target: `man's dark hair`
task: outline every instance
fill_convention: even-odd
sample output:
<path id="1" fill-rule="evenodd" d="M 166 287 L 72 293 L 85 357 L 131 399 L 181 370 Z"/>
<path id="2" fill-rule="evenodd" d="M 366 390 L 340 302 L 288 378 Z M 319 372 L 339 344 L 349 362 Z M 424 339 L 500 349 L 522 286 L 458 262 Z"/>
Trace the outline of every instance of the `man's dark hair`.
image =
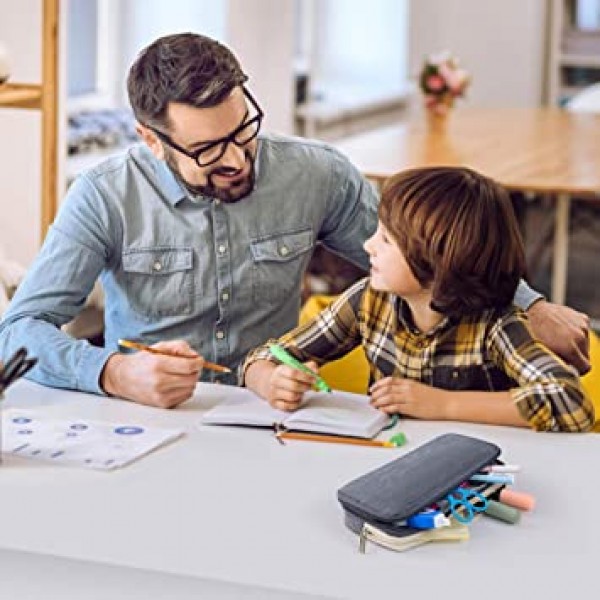
<path id="1" fill-rule="evenodd" d="M 392 177 L 385 184 L 379 209 L 381 222 L 398 245 L 417 280 L 424 286 L 432 286 L 432 308 L 445 315 L 457 317 L 477 313 L 490 308 L 503 308 L 511 304 L 519 281 L 526 273 L 523 243 L 509 194 L 503 187 L 491 179 L 467 168 L 451 167 L 430 167 L 407 170 Z"/>
<path id="2" fill-rule="evenodd" d="M 127 81 L 129 100 L 136 118 L 140 123 L 161 129 L 169 129 L 167 110 L 169 102 L 176 102 L 200 108 L 212 107 L 222 102 L 235 87 L 243 85 L 247 78 L 233 53 L 226 47 L 213 39 L 193 33 L 182 33 L 159 38 L 141 52 L 130 69 Z"/>

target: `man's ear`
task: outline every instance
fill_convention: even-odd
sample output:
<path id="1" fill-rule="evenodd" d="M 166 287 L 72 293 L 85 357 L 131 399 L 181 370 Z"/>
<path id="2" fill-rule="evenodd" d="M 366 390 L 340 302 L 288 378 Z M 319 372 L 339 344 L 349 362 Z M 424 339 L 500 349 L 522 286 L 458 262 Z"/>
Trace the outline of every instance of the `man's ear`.
<path id="1" fill-rule="evenodd" d="M 154 132 L 140 123 L 136 123 L 136 130 L 138 134 L 141 138 L 147 145 L 150 149 L 156 158 L 160 160 L 164 160 L 164 149 L 162 144 L 158 137 Z"/>

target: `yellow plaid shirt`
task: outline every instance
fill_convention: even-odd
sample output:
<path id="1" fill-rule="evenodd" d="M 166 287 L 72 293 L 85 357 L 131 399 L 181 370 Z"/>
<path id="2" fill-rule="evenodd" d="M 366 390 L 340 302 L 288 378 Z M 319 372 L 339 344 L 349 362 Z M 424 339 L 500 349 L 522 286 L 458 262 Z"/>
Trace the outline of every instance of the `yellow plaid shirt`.
<path id="1" fill-rule="evenodd" d="M 455 319 L 446 318 L 431 331 L 423 333 L 414 326 L 407 304 L 392 293 L 375 291 L 366 277 L 351 287 L 311 321 L 286 334 L 278 342 L 301 361 L 315 360 L 319 365 L 342 357 L 358 345 L 362 345 L 369 363 L 371 381 L 390 376 L 415 380 L 431 386 L 452 390 L 509 391 L 521 414 L 536 431 L 587 431 L 594 423 L 594 408 L 582 389 L 578 375 L 542 344 L 532 337 L 525 313 L 515 307 L 501 311 L 490 310 L 478 315 Z M 271 340 L 250 353 L 242 368 L 242 375 L 252 362 L 262 359 L 278 362 L 269 353 L 268 344 L 276 340 Z"/>

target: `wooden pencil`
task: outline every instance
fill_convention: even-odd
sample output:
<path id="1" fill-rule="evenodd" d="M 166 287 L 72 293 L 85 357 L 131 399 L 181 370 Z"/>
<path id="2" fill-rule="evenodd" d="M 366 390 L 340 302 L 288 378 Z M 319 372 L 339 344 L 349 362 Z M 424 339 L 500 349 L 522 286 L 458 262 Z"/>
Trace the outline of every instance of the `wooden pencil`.
<path id="1" fill-rule="evenodd" d="M 382 447 L 391 448 L 398 447 L 393 442 L 377 440 L 363 439 L 351 437 L 322 434 L 317 434 L 298 432 L 283 431 L 275 434 L 278 439 L 287 439 L 309 441 L 332 443 L 355 445 L 377 447 Z"/>
<path id="2" fill-rule="evenodd" d="M 124 339 L 119 339 L 118 342 L 119 346 L 160 355 L 178 357 L 183 357 L 180 355 L 174 354 L 174 353 L 158 349 L 136 342 Z M 228 373 L 232 371 L 227 367 L 208 361 L 204 361 L 203 368 L 209 369 L 218 372 Z"/>

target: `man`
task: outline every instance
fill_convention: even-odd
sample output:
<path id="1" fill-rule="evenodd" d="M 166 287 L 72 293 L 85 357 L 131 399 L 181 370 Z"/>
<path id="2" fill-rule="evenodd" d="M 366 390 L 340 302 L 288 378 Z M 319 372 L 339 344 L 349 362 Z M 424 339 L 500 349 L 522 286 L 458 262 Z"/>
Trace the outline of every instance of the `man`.
<path id="1" fill-rule="evenodd" d="M 117 396 L 146 404 L 171 408 L 189 397 L 199 376 L 207 380 L 235 383 L 234 373 L 227 377 L 202 369 L 203 358 L 235 369 L 249 350 L 273 336 L 278 336 L 296 325 L 300 302 L 301 279 L 315 245 L 319 242 L 366 269 L 369 262 L 361 244 L 375 231 L 377 198 L 372 188 L 342 155 L 322 143 L 270 135 L 258 136 L 264 114 L 245 84 L 247 79 L 233 54 L 222 45 L 201 35 L 179 34 L 158 39 L 141 53 L 129 72 L 128 91 L 141 138 L 145 142 L 87 172 L 72 185 L 41 250 L 0 326 L 0 357 L 23 345 L 40 360 L 29 376 L 42 384 Z M 523 283 L 515 301 L 529 308 L 536 332 L 548 345 L 585 369 L 586 317 L 567 308 L 549 305 Z M 105 348 L 99 348 L 67 336 L 59 328 L 78 313 L 98 277 L 105 291 Z M 177 356 L 163 356 L 146 352 L 119 354 L 118 338 L 140 340 Z"/>

